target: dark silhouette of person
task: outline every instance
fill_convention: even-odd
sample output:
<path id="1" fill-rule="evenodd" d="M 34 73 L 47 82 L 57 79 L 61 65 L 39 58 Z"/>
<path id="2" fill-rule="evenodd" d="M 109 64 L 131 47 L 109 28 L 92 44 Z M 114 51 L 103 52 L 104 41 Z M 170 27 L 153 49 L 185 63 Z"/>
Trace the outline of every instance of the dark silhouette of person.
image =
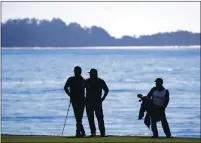
<path id="1" fill-rule="evenodd" d="M 77 67 L 74 67 L 74 76 L 69 77 L 66 82 L 64 88 L 65 91 L 69 96 L 72 103 L 73 108 L 76 121 L 76 137 L 82 137 L 86 136 L 84 128 L 82 124 L 82 120 L 85 106 L 85 96 L 86 81 L 81 75 L 82 70 L 81 69 L 79 66 L 75 66 Z"/>
<path id="2" fill-rule="evenodd" d="M 151 89 L 147 96 L 148 98 L 152 100 L 152 104 L 153 104 L 152 108 L 151 123 L 151 127 L 153 134 L 152 138 L 156 138 L 158 137 L 157 122 L 159 118 L 160 120 L 165 134 L 168 139 L 169 137 L 170 139 L 171 135 L 170 129 L 166 118 L 165 110 L 169 102 L 169 91 L 163 87 L 163 80 L 162 78 L 158 78 L 155 80 L 156 86 Z"/>
<path id="3" fill-rule="evenodd" d="M 100 131 L 101 137 L 105 137 L 106 136 L 105 132 L 104 117 L 103 112 L 102 103 L 105 99 L 108 94 L 109 90 L 104 80 L 98 77 L 98 73 L 96 69 L 91 69 L 89 73 L 91 77 L 86 80 L 87 85 L 86 88 L 86 110 L 88 118 L 90 128 L 91 132 L 91 137 L 96 136 L 96 129 L 94 121 L 94 112 L 95 112 L 98 122 L 99 129 Z M 102 95 L 102 89 L 104 92 L 103 98 Z"/>

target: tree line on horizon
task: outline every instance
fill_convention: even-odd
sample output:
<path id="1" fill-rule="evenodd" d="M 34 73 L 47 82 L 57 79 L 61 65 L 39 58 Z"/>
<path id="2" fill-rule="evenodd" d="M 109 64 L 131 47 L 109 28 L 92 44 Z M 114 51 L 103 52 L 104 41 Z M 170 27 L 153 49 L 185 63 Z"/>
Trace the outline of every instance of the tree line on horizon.
<path id="1" fill-rule="evenodd" d="M 85 27 L 81 27 L 81 25 L 75 22 L 68 25 L 60 19 L 54 18 L 51 20 L 40 20 L 33 18 L 31 19 L 27 18 L 22 19 L 10 19 L 3 23 L 1 23 L 1 27 L 2 33 L 1 32 L 2 40 L 1 38 L 2 43 L 2 47 L 71 47 L 104 46 L 177 46 L 200 45 L 200 33 L 195 33 L 187 31 L 180 30 L 175 32 L 170 32 L 160 33 L 149 35 L 143 35 L 137 38 L 134 36 L 123 36 L 120 38 L 116 38 L 110 35 L 107 31 L 100 27 L 95 26 L 89 27 L 91 28 Z"/>

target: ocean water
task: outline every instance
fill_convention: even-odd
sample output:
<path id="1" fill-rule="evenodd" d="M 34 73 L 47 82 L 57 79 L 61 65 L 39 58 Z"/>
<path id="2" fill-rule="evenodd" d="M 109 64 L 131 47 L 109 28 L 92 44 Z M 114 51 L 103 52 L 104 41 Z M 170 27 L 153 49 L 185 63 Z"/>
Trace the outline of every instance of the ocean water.
<path id="1" fill-rule="evenodd" d="M 52 48 L 46 49 L 41 48 L 29 49 L 18 48 L 14 49 L 2 48 L 2 133 L 9 134 L 38 135 L 60 135 L 63 128 L 67 110 L 69 103 L 69 98 L 64 92 L 63 87 L 68 77 L 73 75 L 73 67 L 78 65 L 82 67 L 83 72 L 82 74 L 85 79 L 89 77 L 87 72 L 92 68 L 97 68 L 99 73 L 99 77 L 105 80 L 110 90 L 109 94 L 103 104 L 106 133 L 109 135 L 142 135 L 140 136 L 152 135 L 151 131 L 144 125 L 143 120 L 138 120 L 138 114 L 140 106 L 137 96 L 138 93 L 147 94 L 154 85 L 154 79 L 161 76 L 164 80 L 164 86 L 170 91 L 170 101 L 166 111 L 167 118 L 173 136 L 182 137 L 193 137 L 200 138 L 200 48 L 178 47 L 164 47 L 138 48 L 119 48 L 109 48 L 61 49 L 56 49 Z M 71 106 L 68 116 L 64 132 L 65 136 L 75 135 L 75 121 L 73 111 Z M 86 112 L 84 111 L 83 124 L 88 136 L 90 133 Z M 165 136 L 160 123 L 158 123 L 159 136 Z M 97 135 L 99 132 L 96 119 Z"/>

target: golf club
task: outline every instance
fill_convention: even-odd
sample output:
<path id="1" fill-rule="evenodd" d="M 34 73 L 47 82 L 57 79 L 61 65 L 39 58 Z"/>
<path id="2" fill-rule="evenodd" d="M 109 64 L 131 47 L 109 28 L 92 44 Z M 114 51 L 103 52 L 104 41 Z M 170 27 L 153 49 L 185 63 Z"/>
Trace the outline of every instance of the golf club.
<path id="1" fill-rule="evenodd" d="M 64 125 L 61 136 L 63 136 L 63 133 L 65 126 L 68 115 L 68 114 L 70 107 L 71 102 L 70 100 L 69 104 L 66 117 L 65 120 Z"/>

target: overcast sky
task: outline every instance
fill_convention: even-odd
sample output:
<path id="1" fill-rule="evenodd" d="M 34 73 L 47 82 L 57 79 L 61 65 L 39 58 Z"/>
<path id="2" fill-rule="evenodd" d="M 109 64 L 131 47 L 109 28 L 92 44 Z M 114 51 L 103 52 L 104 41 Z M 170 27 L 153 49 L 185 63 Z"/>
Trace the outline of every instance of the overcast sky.
<path id="1" fill-rule="evenodd" d="M 4 23 L 7 19 L 14 18 L 31 18 L 46 19 L 59 18 L 68 24 L 72 22 L 76 22 L 84 26 L 90 27 L 94 25 L 99 26 L 107 30 L 109 34 L 118 38 L 124 35 L 137 36 L 141 35 L 152 34 L 160 32 L 167 32 L 179 30 L 186 30 L 194 32 L 200 32 L 200 2 L 2 2 L 2 20 Z"/>

